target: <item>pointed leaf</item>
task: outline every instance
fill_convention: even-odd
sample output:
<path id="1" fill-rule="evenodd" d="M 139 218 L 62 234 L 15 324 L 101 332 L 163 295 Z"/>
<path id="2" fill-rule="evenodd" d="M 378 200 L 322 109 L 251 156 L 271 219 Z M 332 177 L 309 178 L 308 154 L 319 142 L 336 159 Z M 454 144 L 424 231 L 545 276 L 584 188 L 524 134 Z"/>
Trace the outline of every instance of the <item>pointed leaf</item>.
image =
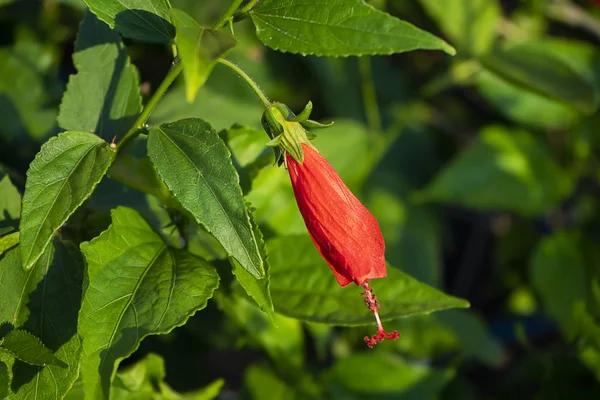
<path id="1" fill-rule="evenodd" d="M 12 390 L 14 399 L 43 398 L 60 399 L 67 393 L 77 378 L 79 371 L 79 357 L 81 345 L 77 332 L 77 315 L 80 305 L 83 280 L 83 261 L 77 248 L 69 243 L 56 240 L 54 245 L 49 246 L 31 270 L 25 271 L 21 266 L 18 248 L 8 251 L 0 261 L 0 292 L 2 296 L 0 303 L 0 325 L 28 331 L 40 339 L 49 350 L 59 359 L 68 365 L 67 368 L 51 365 L 42 368 L 17 361 L 9 363 L 13 373 Z"/>
<path id="2" fill-rule="evenodd" d="M 14 232 L 4 236 L 0 237 L 0 257 L 8 250 L 17 245 L 19 242 L 20 233 L 18 232 Z"/>
<path id="3" fill-rule="evenodd" d="M 215 270 L 205 261 L 184 251 L 168 248 L 162 240 L 135 210 L 123 207 L 119 207 L 111 212 L 113 222 L 107 230 L 90 242 L 82 243 L 81 247 L 87 261 L 89 285 L 85 293 L 79 319 L 79 332 L 83 340 L 83 352 L 81 362 L 81 370 L 86 398 L 102 399 L 107 398 L 111 382 L 115 375 L 118 363 L 133 352 L 146 335 L 169 333 L 173 328 L 183 325 L 192 314 L 205 307 L 218 285 L 219 279 Z"/>
<path id="4" fill-rule="evenodd" d="M 193 102 L 199 90 L 204 84 L 210 74 L 218 59 L 235 46 L 236 42 L 234 38 L 227 34 L 219 31 L 204 28 L 198 25 L 195 20 L 186 13 L 184 11 L 173 9 L 171 15 L 176 28 L 176 41 L 178 49 L 178 55 L 182 58 L 184 76 L 186 81 L 186 97 L 189 103 Z"/>
<path id="5" fill-rule="evenodd" d="M 226 146 L 209 124 L 201 119 L 186 119 L 151 129 L 148 144 L 148 153 L 160 176 L 181 203 L 221 244 L 226 251 L 239 262 L 243 268 L 257 278 L 265 276 L 264 267 L 239 184 L 239 177 L 232 164 L 230 154 Z"/>
<path id="6" fill-rule="evenodd" d="M 443 170 L 426 189 L 424 195 L 426 200 L 442 201 L 479 209 L 498 209 L 515 211 L 529 216 L 540 213 L 555 205 L 569 194 L 573 184 L 567 173 L 558 166 L 550 156 L 549 152 L 531 135 L 523 131 L 513 131 L 500 127 L 488 127 L 482 131 L 475 143 Z"/>
<path id="7" fill-rule="evenodd" d="M 267 247 L 270 258 L 271 276 L 271 293 L 276 312 L 303 320 L 346 326 L 374 324 L 373 314 L 367 309 L 360 295 L 362 288 L 354 287 L 343 288 L 338 285 L 330 268 L 320 255 L 308 235 L 295 235 L 276 238 L 268 241 Z M 447 295 L 427 285 L 421 283 L 395 268 L 387 266 L 388 277 L 371 281 L 371 285 L 381 306 L 379 313 L 382 321 L 417 314 L 424 314 L 443 309 L 469 306 L 468 302 Z"/>
<path id="8" fill-rule="evenodd" d="M 256 278 L 240 266 L 235 259 L 231 258 L 233 269 L 233 273 L 244 290 L 256 303 L 262 311 L 266 313 L 271 321 L 274 319 L 274 309 L 269 287 L 270 282 L 269 273 L 269 267 L 265 243 L 261 232 L 253 217 L 252 211 L 250 211 L 250 218 L 252 225 L 254 234 L 259 247 L 260 254 L 264 262 L 265 272 L 265 276 L 260 279 Z"/>
<path id="9" fill-rule="evenodd" d="M 259 39 L 268 46 L 274 49 L 286 52 L 324 56 L 381 55 L 406 52 L 419 49 L 442 50 L 449 54 L 454 54 L 455 50 L 443 40 L 408 23 L 376 9 L 360 0 L 332 0 L 324 2 L 316 2 L 312 0 L 264 0 L 249 13 L 255 25 Z"/>
<path id="10" fill-rule="evenodd" d="M 19 360 L 31 365 L 43 366 L 51 365 L 66 368 L 69 366 L 59 359 L 41 342 L 39 338 L 24 330 L 13 330 L 6 335 L 0 342 L 0 346 L 8 351 Z"/>
<path id="11" fill-rule="evenodd" d="M 114 158 L 115 153 L 106 142 L 91 133 L 79 132 L 66 132 L 47 140 L 28 169 L 20 227 L 21 234 L 20 243 L 21 260 L 25 269 L 30 269 L 40 257 L 49 244 L 53 235 L 91 194 L 106 172 Z"/>
<path id="12" fill-rule="evenodd" d="M 141 110 L 141 98 L 139 90 L 139 78 L 136 68 L 131 65 L 125 48 L 118 33 L 101 21 L 92 12 L 87 12 L 78 32 L 73 60 L 78 72 L 71 76 L 62 100 L 58 120 L 59 125 L 66 130 L 92 132 L 109 141 L 115 136 L 124 134 L 132 125 Z"/>
<path id="13" fill-rule="evenodd" d="M 162 43 L 170 43 L 175 36 L 174 28 L 169 19 L 169 11 L 171 7 L 169 0 L 83 0 L 92 12 L 97 15 L 99 19 L 103 21 L 126 37 L 143 41 Z"/>

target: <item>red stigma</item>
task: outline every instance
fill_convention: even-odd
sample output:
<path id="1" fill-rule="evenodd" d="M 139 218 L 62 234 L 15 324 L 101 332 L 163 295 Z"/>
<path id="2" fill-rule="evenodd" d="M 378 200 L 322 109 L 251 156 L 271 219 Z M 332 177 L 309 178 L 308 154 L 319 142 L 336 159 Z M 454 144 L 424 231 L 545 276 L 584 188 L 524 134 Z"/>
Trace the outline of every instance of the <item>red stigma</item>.
<path id="1" fill-rule="evenodd" d="M 368 309 L 373 313 L 376 319 L 378 330 L 377 334 L 376 334 L 371 337 L 365 336 L 364 339 L 365 343 L 371 348 L 376 344 L 385 340 L 385 339 L 394 340 L 400 337 L 400 333 L 395 330 L 391 333 L 387 333 L 383 327 L 378 312 L 379 304 L 373 291 L 369 284 L 367 279 L 363 284 L 364 292 L 360 294 L 363 297 Z"/>

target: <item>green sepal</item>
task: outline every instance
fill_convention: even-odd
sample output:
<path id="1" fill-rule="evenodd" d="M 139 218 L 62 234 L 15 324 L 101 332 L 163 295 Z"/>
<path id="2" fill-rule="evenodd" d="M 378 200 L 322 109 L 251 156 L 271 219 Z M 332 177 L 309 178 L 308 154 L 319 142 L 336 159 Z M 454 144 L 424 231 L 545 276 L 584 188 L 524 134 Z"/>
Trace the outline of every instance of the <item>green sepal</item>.
<path id="1" fill-rule="evenodd" d="M 328 123 L 322 123 L 312 120 L 306 120 L 301 122 L 302 126 L 306 127 L 304 128 L 317 129 L 330 127 L 335 123 L 332 121 Z"/>
<path id="2" fill-rule="evenodd" d="M 310 100 L 305 107 L 302 112 L 293 118 L 293 121 L 301 123 L 305 121 L 309 118 L 313 108 L 313 104 Z"/>
<path id="3" fill-rule="evenodd" d="M 282 138 L 282 134 L 280 134 L 265 144 L 266 146 L 273 147 L 277 147 L 281 144 Z"/>

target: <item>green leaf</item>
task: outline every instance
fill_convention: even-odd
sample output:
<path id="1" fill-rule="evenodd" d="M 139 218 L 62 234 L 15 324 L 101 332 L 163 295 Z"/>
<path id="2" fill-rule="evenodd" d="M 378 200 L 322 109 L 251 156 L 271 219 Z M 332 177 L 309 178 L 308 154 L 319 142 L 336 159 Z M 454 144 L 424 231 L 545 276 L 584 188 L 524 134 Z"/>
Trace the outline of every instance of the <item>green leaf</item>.
<path id="1" fill-rule="evenodd" d="M 381 396 L 389 398 L 416 399 L 420 400 L 437 398 L 437 394 L 454 375 L 453 370 L 436 370 L 424 365 L 411 364 L 399 357 L 383 353 L 375 354 L 369 353 L 355 354 L 337 361 L 332 368 L 329 376 L 330 380 L 341 386 L 347 391 L 357 394 L 359 399 L 377 399 Z"/>
<path id="2" fill-rule="evenodd" d="M 48 78 L 56 75 L 56 71 L 52 70 L 55 50 L 50 46 L 38 42 L 29 37 L 17 37 L 13 48 L 0 48 L 0 108 L 0 119 L 2 123 L 2 136 L 8 136 L 9 141 L 29 137 L 36 140 L 44 138 L 54 130 L 57 112 L 55 107 L 50 106 L 53 102 L 47 89 Z"/>
<path id="3" fill-rule="evenodd" d="M 558 323 L 563 333 L 570 339 L 577 332 L 575 307 L 578 301 L 584 301 L 589 293 L 586 266 L 580 247 L 580 238 L 578 232 L 560 232 L 545 238 L 535 250 L 530 263 L 530 277 L 533 286 L 541 298 L 544 310 L 550 317 Z"/>
<path id="4" fill-rule="evenodd" d="M 241 267 L 235 259 L 230 258 L 233 268 L 233 273 L 245 292 L 253 299 L 263 312 L 267 314 L 271 321 L 274 317 L 274 309 L 269 287 L 270 283 L 268 258 L 262 233 L 253 218 L 252 211 L 250 211 L 250 219 L 255 237 L 258 245 L 261 257 L 264 263 L 265 276 L 259 279 L 254 276 Z"/>
<path id="5" fill-rule="evenodd" d="M 10 379 L 8 367 L 4 362 L 0 361 L 0 399 L 4 399 L 8 396 L 9 392 Z"/>
<path id="6" fill-rule="evenodd" d="M 254 364 L 247 368 L 244 379 L 245 385 L 249 392 L 252 400 L 260 400 L 264 399 L 275 400 L 308 400 L 309 397 L 301 394 L 296 387 L 291 386 L 279 377 L 267 366 L 259 364 Z"/>
<path id="7" fill-rule="evenodd" d="M 59 125 L 66 130 L 92 132 L 107 140 L 125 133 L 133 124 L 141 110 L 141 98 L 139 90 L 139 79 L 137 71 L 130 63 L 127 51 L 118 33 L 111 29 L 91 12 L 87 12 L 78 32 L 73 60 L 78 72 L 71 76 L 62 100 L 58 121 Z"/>
<path id="8" fill-rule="evenodd" d="M 544 96 L 512 83 L 489 71 L 483 70 L 476 77 L 476 87 L 486 100 L 492 104 L 498 111 L 513 121 L 536 128 L 547 129 L 565 129 L 571 127 L 577 121 L 579 113 L 571 107 L 558 101 Z"/>
<path id="9" fill-rule="evenodd" d="M 555 47 L 552 42 L 535 41 L 522 43 L 509 47 L 499 49 L 479 59 L 485 67 L 502 78 L 540 94 L 560 101 L 575 108 L 583 113 L 592 114 L 598 107 L 599 96 L 597 92 L 600 77 L 594 75 L 594 69 L 598 68 L 600 57 L 596 54 L 581 54 L 577 51 L 569 52 L 569 46 Z M 583 61 L 583 67 L 569 61 L 564 55 L 560 55 L 562 49 L 577 60 Z"/>
<path id="10" fill-rule="evenodd" d="M 218 131 L 231 127 L 233 123 L 236 123 L 262 129 L 260 123 L 260 117 L 264 110 L 260 103 L 245 101 L 237 97 L 224 95 L 218 91 L 209 89 L 205 87 L 201 88 L 194 102 L 190 104 L 186 101 L 183 87 L 178 87 L 168 92 L 152 114 L 150 120 L 151 126 L 181 119 L 199 117 L 210 121 L 211 125 Z"/>
<path id="11" fill-rule="evenodd" d="M 53 235 L 91 194 L 106 172 L 114 158 L 115 153 L 106 142 L 91 133 L 81 132 L 66 132 L 47 140 L 28 169 L 20 227 L 20 251 L 24 269 L 30 269 L 41 256 L 49 244 Z"/>
<path id="12" fill-rule="evenodd" d="M 500 127 L 488 127 L 483 130 L 473 144 L 446 167 L 425 190 L 424 199 L 458 204 L 477 209 L 497 209 L 515 211 L 525 215 L 533 215 L 538 214 L 556 205 L 570 193 L 573 183 L 567 174 L 553 160 L 547 150 L 528 133 L 523 131 L 513 131 Z"/>
<path id="13" fill-rule="evenodd" d="M 140 191 L 154 196 L 162 202 L 167 208 L 177 209 L 181 207 L 173 197 L 168 188 L 161 180 L 146 153 L 147 145 L 147 136 L 141 135 L 126 146 L 126 148 L 120 151 L 118 156 L 107 172 L 108 177 Z"/>
<path id="14" fill-rule="evenodd" d="M 24 330 L 13 330 L 6 335 L 0 342 L 0 346 L 8 351 L 19 360 L 31 365 L 42 366 L 50 365 L 57 366 L 67 369 L 68 365 L 59 359 L 41 342 L 39 338 Z"/>
<path id="15" fill-rule="evenodd" d="M 221 244 L 230 255 L 237 260 L 244 269 L 257 278 L 265 277 L 263 263 L 239 184 L 239 177 L 232 164 L 228 149 L 210 125 L 201 119 L 187 119 L 168 124 L 163 124 L 159 127 L 149 130 L 148 153 L 160 176 L 181 203 Z"/>
<path id="16" fill-rule="evenodd" d="M 176 41 L 178 49 L 178 55 L 182 58 L 184 76 L 186 81 L 186 97 L 188 102 L 193 102 L 199 90 L 204 84 L 216 64 L 217 60 L 235 46 L 236 42 L 234 38 L 227 34 L 219 31 L 204 28 L 197 24 L 195 20 L 186 13 L 184 11 L 173 9 L 171 15 L 176 28 Z"/>
<path id="17" fill-rule="evenodd" d="M 169 44 L 175 36 L 175 31 L 173 26 L 170 21 L 169 14 L 171 7 L 169 0 L 83 0 L 92 12 L 97 15 L 99 19 L 103 21 L 126 37 L 143 41 Z"/>
<path id="18" fill-rule="evenodd" d="M 267 241 L 267 247 L 270 258 L 271 276 L 271 293 L 276 312 L 307 321 L 349 326 L 375 324 L 373 315 L 366 307 L 360 296 L 362 288 L 354 287 L 343 288 L 338 285 L 327 263 L 322 259 L 308 235 L 297 235 L 276 238 Z M 379 313 L 382 320 L 388 320 L 415 314 L 424 314 L 443 309 L 459 307 L 468 307 L 468 302 L 447 295 L 427 285 L 420 283 L 397 269 L 387 266 L 387 278 L 374 280 L 370 283 L 381 305 Z"/>
<path id="19" fill-rule="evenodd" d="M 421 4 L 440 26 L 444 33 L 456 42 L 458 50 L 464 50 L 472 54 L 482 54 L 490 50 L 497 35 L 502 17 L 502 10 L 497 0 L 448 0 L 444 1 L 434 0 L 420 0 Z"/>
<path id="20" fill-rule="evenodd" d="M 16 187 L 12 183 L 9 176 L 4 174 L 0 169 L 0 222 L 8 219 L 13 220 L 18 220 L 21 212 L 21 196 Z"/>
<path id="21" fill-rule="evenodd" d="M 84 264 L 78 249 L 68 242 L 56 240 L 53 246 L 48 246 L 32 269 L 25 271 L 21 266 L 18 248 L 8 251 L 0 261 L 0 292 L 2 296 L 0 303 L 0 326 L 27 331 L 39 338 L 54 355 L 68 365 L 67 368 L 51 365 L 44 367 L 31 366 L 20 361 L 14 361 L 9 364 L 13 374 L 12 389 L 14 399 L 43 398 L 61 399 L 69 390 L 77 378 L 79 371 L 79 357 L 81 345 L 77 332 L 77 316 L 81 301 Z"/>
<path id="22" fill-rule="evenodd" d="M 134 209 L 120 207 L 112 211 L 112 224 L 106 231 L 90 242 L 82 243 L 81 247 L 88 264 L 88 286 L 83 299 L 79 320 L 79 332 L 83 340 L 83 350 L 81 362 L 81 371 L 86 397 L 101 399 L 107 398 L 111 382 L 115 375 L 117 364 L 135 350 L 143 338 L 149 335 L 169 333 L 175 327 L 183 325 L 191 315 L 204 307 L 218 285 L 218 274 L 207 262 L 182 250 L 169 248 Z"/>
<path id="23" fill-rule="evenodd" d="M 256 27 L 257 34 L 260 40 L 271 48 L 285 52 L 330 56 L 388 55 L 420 49 L 441 50 L 451 55 L 455 54 L 455 50 L 443 40 L 408 23 L 376 9 L 360 0 L 332 0 L 317 3 L 311 0 L 264 0 L 249 13 Z"/>

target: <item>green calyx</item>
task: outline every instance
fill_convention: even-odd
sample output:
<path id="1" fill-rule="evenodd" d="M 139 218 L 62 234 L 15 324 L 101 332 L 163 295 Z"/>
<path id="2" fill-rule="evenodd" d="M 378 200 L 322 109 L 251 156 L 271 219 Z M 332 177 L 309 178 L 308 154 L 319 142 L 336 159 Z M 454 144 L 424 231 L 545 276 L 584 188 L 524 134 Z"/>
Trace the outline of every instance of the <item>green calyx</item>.
<path id="1" fill-rule="evenodd" d="M 280 103 L 272 103 L 264 112 L 262 118 L 262 124 L 265 130 L 271 139 L 266 145 L 274 147 L 276 157 L 276 161 L 280 166 L 283 161 L 283 155 L 286 151 L 297 161 L 302 163 L 304 158 L 302 143 L 310 145 L 310 140 L 316 136 L 307 132 L 305 128 L 324 128 L 333 125 L 333 122 L 326 124 L 322 124 L 308 119 L 312 110 L 312 102 L 309 101 L 305 108 L 300 114 L 296 115 L 284 104 Z"/>

